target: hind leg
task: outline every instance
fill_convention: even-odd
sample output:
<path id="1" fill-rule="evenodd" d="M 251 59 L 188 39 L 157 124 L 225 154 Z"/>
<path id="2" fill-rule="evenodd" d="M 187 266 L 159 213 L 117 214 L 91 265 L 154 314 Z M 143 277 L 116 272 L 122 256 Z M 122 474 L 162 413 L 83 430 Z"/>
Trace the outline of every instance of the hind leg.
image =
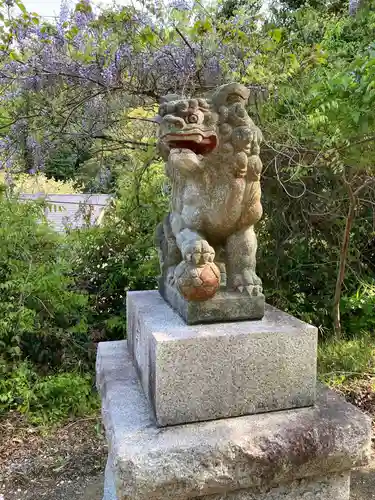
<path id="1" fill-rule="evenodd" d="M 174 277 L 174 271 L 177 265 L 181 262 L 182 258 L 181 253 L 177 245 L 176 240 L 171 228 L 170 221 L 170 215 L 168 214 L 163 221 L 163 222 L 158 225 L 155 237 L 155 242 L 158 249 L 161 272 L 164 282 L 172 284 Z"/>
<path id="2" fill-rule="evenodd" d="M 174 272 L 176 267 L 182 260 L 182 256 L 177 244 L 176 239 L 173 233 L 170 222 L 169 217 L 164 220 L 163 226 L 166 243 L 166 247 L 165 272 L 165 281 L 169 284 L 173 284 L 174 280 Z"/>
<path id="3" fill-rule="evenodd" d="M 228 289 L 235 290 L 253 295 L 259 295 L 262 291 L 262 284 L 260 279 L 256 274 L 255 270 L 256 266 L 256 259 L 257 241 L 253 226 L 235 233 L 228 238 L 227 245 L 227 253 Z"/>

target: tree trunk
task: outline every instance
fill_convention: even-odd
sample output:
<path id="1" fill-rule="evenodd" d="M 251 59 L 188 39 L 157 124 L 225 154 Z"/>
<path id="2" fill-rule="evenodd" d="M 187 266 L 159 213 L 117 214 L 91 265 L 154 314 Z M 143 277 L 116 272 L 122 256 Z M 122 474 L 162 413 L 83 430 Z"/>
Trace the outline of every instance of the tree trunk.
<path id="1" fill-rule="evenodd" d="M 341 328 L 340 305 L 342 286 L 344 280 L 350 239 L 350 234 L 355 216 L 355 206 L 356 202 L 354 197 L 351 197 L 346 222 L 340 254 L 339 266 L 336 283 L 333 305 L 333 311 L 334 331 L 336 339 L 341 338 Z"/>
<path id="2" fill-rule="evenodd" d="M 336 339 L 340 339 L 342 331 L 341 328 L 340 305 L 342 286 L 345 276 L 346 266 L 350 240 L 350 234 L 355 217 L 355 210 L 357 206 L 359 194 L 366 187 L 375 182 L 375 177 L 368 177 L 354 192 L 351 183 L 346 179 L 345 172 L 343 175 L 343 180 L 347 188 L 349 199 L 349 206 L 340 254 L 339 265 L 333 303 L 333 311 L 334 331 Z"/>
<path id="3" fill-rule="evenodd" d="M 21 148 L 22 146 L 22 154 L 24 162 L 24 172 L 32 172 L 34 168 L 33 152 L 29 146 L 28 140 L 29 138 L 29 123 L 27 120 L 27 124 L 24 131 L 22 135 Z M 24 93 L 25 102 L 24 103 L 24 109 L 23 113 L 26 117 L 29 116 L 30 110 L 30 98 L 28 92 Z"/>

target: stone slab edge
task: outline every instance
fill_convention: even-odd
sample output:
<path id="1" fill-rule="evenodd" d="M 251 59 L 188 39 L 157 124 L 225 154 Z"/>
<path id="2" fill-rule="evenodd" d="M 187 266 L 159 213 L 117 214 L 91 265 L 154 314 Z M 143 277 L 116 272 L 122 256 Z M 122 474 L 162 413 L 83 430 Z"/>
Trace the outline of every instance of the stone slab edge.
<path id="1" fill-rule="evenodd" d="M 196 497 L 191 500 L 349 500 L 350 490 L 350 473 L 346 472 L 339 474 L 333 474 L 328 476 L 298 480 L 274 488 L 254 489 L 243 489 L 232 492 L 212 495 L 200 497 Z"/>
<path id="2" fill-rule="evenodd" d="M 191 500 L 302 500 L 350 500 L 350 472 L 344 472 L 321 477 L 298 480 L 272 488 L 253 489 L 245 489 L 191 498 Z M 116 493 L 115 482 L 113 476 L 113 470 L 107 467 L 106 469 L 105 486 L 103 500 L 120 500 Z"/>
<path id="3" fill-rule="evenodd" d="M 251 296 L 235 292 L 231 292 L 219 291 L 213 298 L 206 301 L 189 301 L 183 298 L 177 290 L 167 284 L 159 285 L 159 291 L 161 295 L 166 301 L 184 320 L 189 325 L 204 323 L 260 319 L 264 316 L 265 306 L 265 296 L 261 294 L 257 296 Z"/>
<path id="4" fill-rule="evenodd" d="M 161 429 L 156 426 L 150 404 L 144 394 L 126 346 L 126 341 L 99 343 L 97 357 L 97 386 L 102 399 L 102 415 L 116 474 L 116 487 L 119 498 L 133 500 L 169 499 L 178 500 L 247 488 L 269 487 L 299 479 L 346 471 L 358 466 L 367 464 L 371 448 L 371 419 L 330 390 L 319 388 L 317 403 L 314 407 L 170 427 Z"/>

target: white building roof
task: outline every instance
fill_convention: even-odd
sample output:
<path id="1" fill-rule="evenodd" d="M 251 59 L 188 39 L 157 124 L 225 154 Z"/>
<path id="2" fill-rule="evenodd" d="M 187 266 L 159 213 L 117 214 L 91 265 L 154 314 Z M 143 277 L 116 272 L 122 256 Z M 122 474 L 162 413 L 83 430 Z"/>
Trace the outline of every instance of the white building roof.
<path id="1" fill-rule="evenodd" d="M 112 197 L 111 195 L 101 194 L 47 194 L 42 193 L 38 194 L 20 194 L 20 200 L 34 200 L 42 198 L 46 200 L 47 204 L 45 211 L 46 218 L 58 232 L 65 232 L 67 228 L 80 228 L 89 225 L 94 225 L 99 224 L 102 216 Z"/>

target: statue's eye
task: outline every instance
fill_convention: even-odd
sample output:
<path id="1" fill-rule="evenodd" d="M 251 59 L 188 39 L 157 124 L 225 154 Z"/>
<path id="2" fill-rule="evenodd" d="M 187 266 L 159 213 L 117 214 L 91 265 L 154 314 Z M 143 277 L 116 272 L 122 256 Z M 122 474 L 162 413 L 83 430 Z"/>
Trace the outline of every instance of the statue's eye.
<path id="1" fill-rule="evenodd" d="M 198 121 L 198 116 L 195 114 L 191 114 L 186 117 L 187 124 L 188 123 L 197 123 Z"/>

